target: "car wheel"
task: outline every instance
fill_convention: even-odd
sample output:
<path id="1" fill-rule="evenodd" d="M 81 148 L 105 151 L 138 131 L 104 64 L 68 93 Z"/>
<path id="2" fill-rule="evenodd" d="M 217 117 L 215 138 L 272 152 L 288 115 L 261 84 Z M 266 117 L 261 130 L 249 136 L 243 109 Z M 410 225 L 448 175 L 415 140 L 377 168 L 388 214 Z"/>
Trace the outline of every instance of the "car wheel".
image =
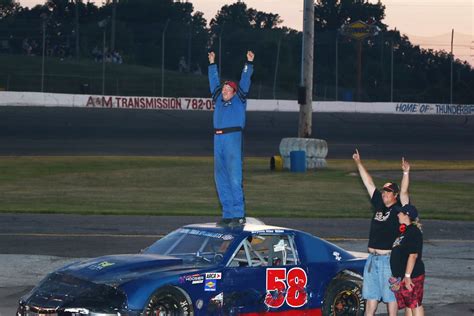
<path id="1" fill-rule="evenodd" d="M 323 315 L 328 316 L 363 316 L 365 311 L 365 301 L 362 297 L 362 281 L 353 278 L 345 277 L 337 278 L 332 281 L 329 286 L 324 297 L 323 308 Z"/>
<path id="2" fill-rule="evenodd" d="M 193 316 L 194 314 L 192 305 L 191 301 L 187 296 L 184 291 L 178 288 L 170 286 L 160 289 L 153 295 L 148 304 L 144 312 L 144 316 Z"/>

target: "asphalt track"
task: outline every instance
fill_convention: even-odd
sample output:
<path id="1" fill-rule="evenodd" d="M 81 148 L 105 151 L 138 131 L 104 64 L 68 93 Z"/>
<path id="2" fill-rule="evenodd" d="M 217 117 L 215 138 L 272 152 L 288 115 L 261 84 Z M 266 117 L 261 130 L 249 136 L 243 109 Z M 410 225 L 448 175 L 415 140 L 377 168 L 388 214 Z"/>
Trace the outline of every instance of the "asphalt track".
<path id="1" fill-rule="evenodd" d="M 0 112 L 0 155 L 8 156 L 31 155 L 191 155 L 212 156 L 212 112 L 42 108 L 1 107 Z M 13 315 L 18 298 L 29 290 L 46 273 L 56 267 L 76 258 L 97 256 L 107 254 L 136 252 L 171 230 L 184 224 L 197 221 L 192 217 L 140 217 L 0 214 L 0 316 Z M 359 148 L 363 159 L 399 159 L 402 155 L 409 159 L 444 160 L 472 160 L 474 156 L 474 116 L 436 116 L 337 114 L 313 114 L 313 137 L 325 139 L 329 146 L 328 158 L 350 158 L 355 148 Z M 473 263 L 474 259 L 473 222 L 426 221 L 424 258 L 427 266 L 427 289 L 425 297 L 426 315 L 474 315 Z M 250 112 L 247 117 L 247 127 L 245 133 L 245 155 L 269 157 L 277 153 L 281 138 L 297 136 L 298 113 Z M 364 251 L 367 243 L 368 220 L 315 220 L 275 219 L 263 219 L 269 224 L 298 228 L 326 238 L 348 249 Z M 216 218 L 202 218 L 198 221 L 215 221 Z"/>
<path id="2" fill-rule="evenodd" d="M 212 134 L 212 113 L 195 111 L 170 111 L 62 108 L 0 107 L 0 155 L 185 155 L 211 156 L 213 151 Z M 441 159 L 468 160 L 474 158 L 474 116 L 396 115 L 329 113 L 313 113 L 313 130 L 312 137 L 327 140 L 329 150 L 327 158 L 350 158 L 355 147 L 359 149 L 364 159 L 398 159 L 402 156 L 412 159 L 437 160 Z M 286 112 L 248 112 L 244 146 L 245 156 L 254 156 L 270 157 L 277 154 L 281 139 L 285 137 L 297 137 L 298 113 Z"/>

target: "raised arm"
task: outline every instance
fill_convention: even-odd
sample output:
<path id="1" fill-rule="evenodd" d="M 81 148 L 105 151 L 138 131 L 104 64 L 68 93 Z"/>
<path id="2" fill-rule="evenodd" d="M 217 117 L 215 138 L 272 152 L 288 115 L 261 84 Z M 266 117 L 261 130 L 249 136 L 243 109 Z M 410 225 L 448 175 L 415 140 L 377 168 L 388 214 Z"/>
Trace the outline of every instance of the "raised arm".
<path id="1" fill-rule="evenodd" d="M 365 186 L 370 197 L 372 198 L 374 192 L 376 188 L 372 178 L 363 165 L 360 158 L 360 154 L 356 148 L 355 152 L 352 157 L 355 162 L 362 180 Z"/>
<path id="2" fill-rule="evenodd" d="M 215 53 L 212 51 L 208 53 L 209 66 L 208 67 L 208 76 L 210 87 L 210 91 L 213 96 L 219 87 L 220 85 L 220 81 L 217 66 L 215 63 Z"/>
<path id="3" fill-rule="evenodd" d="M 244 93 L 244 98 L 247 95 L 250 89 L 251 81 L 251 77 L 253 73 L 253 67 L 254 53 L 251 51 L 247 51 L 246 58 L 247 56 L 247 61 L 244 66 L 239 84 L 242 93 Z"/>
<path id="4" fill-rule="evenodd" d="M 402 168 L 403 174 L 401 183 L 400 194 L 400 201 L 402 205 L 405 205 L 409 203 L 409 194 L 408 190 L 409 186 L 409 178 L 410 166 L 409 162 L 404 159 L 404 157 L 402 157 Z"/>

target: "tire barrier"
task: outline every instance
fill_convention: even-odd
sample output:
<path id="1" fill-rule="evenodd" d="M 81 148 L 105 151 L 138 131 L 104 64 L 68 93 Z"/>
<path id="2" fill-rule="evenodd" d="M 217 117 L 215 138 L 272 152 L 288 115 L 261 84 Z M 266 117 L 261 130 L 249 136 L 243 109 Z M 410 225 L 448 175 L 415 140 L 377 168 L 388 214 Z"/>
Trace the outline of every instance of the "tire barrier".
<path id="1" fill-rule="evenodd" d="M 283 168 L 283 160 L 281 156 L 277 155 L 273 156 L 272 156 L 270 160 L 270 170 L 275 171 L 281 171 Z"/>
<path id="2" fill-rule="evenodd" d="M 306 160 L 306 169 L 319 169 L 328 167 L 327 166 L 326 158 L 328 151 L 327 141 L 321 139 L 305 138 L 283 138 L 280 143 L 279 149 L 281 157 L 283 158 L 283 168 L 287 169 L 291 169 L 291 164 L 290 153 L 293 151 L 304 151 Z"/>

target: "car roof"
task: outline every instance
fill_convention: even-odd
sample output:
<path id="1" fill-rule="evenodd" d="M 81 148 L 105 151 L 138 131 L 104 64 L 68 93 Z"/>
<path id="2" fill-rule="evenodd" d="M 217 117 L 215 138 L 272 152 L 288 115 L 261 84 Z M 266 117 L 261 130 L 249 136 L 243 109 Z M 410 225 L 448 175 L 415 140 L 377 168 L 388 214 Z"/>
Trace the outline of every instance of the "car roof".
<path id="1" fill-rule="evenodd" d="M 296 230 L 283 227 L 261 224 L 246 223 L 245 225 L 234 227 L 225 226 L 221 226 L 216 223 L 201 223 L 197 224 L 190 224 L 182 227 L 185 228 L 191 228 L 200 229 L 211 230 L 215 232 L 230 233 L 239 233 L 243 232 L 252 233 L 270 233 L 283 232 L 294 231 Z"/>

